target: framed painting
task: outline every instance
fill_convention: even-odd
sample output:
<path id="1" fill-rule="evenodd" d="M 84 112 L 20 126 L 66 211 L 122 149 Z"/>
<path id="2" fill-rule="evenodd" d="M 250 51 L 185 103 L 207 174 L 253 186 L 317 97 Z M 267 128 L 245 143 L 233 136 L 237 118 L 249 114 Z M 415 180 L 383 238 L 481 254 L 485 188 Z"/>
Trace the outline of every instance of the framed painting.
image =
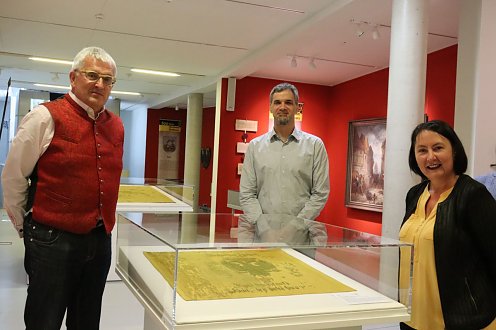
<path id="1" fill-rule="evenodd" d="M 346 187 L 345 205 L 348 207 L 380 212 L 382 211 L 384 195 L 384 173 L 385 157 L 386 135 L 386 119 L 368 119 L 368 120 L 349 121 L 347 166 Z"/>

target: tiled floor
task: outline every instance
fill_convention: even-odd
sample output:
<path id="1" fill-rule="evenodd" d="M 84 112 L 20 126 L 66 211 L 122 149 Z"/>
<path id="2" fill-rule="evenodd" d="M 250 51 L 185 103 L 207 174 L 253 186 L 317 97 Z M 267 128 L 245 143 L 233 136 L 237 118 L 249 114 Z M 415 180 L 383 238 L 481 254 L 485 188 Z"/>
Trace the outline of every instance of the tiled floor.
<path id="1" fill-rule="evenodd" d="M 16 233 L 11 224 L 7 219 L 4 211 L 0 209 L 0 329 L 5 330 L 20 330 L 24 329 L 23 317 L 23 310 L 26 297 L 26 277 L 23 266 L 23 261 L 24 247 L 21 239 L 18 238 Z M 143 330 L 143 323 L 144 309 L 123 283 L 119 281 L 107 282 L 103 303 L 101 325 L 101 330 Z M 364 330 L 395 330 L 400 329 L 396 323 L 392 325 L 380 325 L 364 327 Z"/>
<path id="2" fill-rule="evenodd" d="M 24 271 L 23 264 L 24 247 L 22 241 L 17 235 L 10 222 L 3 220 L 7 219 L 2 209 L 0 212 L 0 329 L 5 330 L 20 330 L 24 329 L 23 317 L 23 312 L 26 295 L 26 275 Z M 107 283 L 103 301 L 101 325 L 101 330 L 143 330 L 143 325 L 144 310 L 141 305 L 122 282 L 117 281 Z"/>

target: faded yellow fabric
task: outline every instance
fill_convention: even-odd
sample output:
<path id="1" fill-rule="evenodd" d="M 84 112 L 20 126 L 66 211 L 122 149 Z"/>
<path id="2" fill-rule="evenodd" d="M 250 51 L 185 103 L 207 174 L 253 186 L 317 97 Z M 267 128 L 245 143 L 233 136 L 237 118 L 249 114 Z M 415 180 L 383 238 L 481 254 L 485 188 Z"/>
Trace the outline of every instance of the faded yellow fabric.
<path id="1" fill-rule="evenodd" d="M 152 186 L 136 185 L 120 185 L 118 197 L 118 203 L 172 203 L 175 202 L 164 193 L 158 190 Z"/>
<path id="2" fill-rule="evenodd" d="M 410 326 L 419 330 L 444 330 L 444 322 L 439 294 L 434 254 L 433 233 L 437 210 L 437 205 L 446 199 L 452 191 L 452 188 L 442 193 L 437 203 L 433 208 L 429 215 L 425 215 L 425 208 L 430 196 L 427 186 L 418 201 L 416 210 L 404 224 L 401 229 L 399 235 L 401 241 L 413 243 L 414 247 L 413 268 L 412 296 L 411 305 L 411 321 L 406 323 Z M 409 280 L 409 274 L 404 274 L 400 272 L 400 286 L 404 286 L 405 281 Z M 405 269 L 406 263 L 410 262 L 411 258 L 405 258 L 402 254 L 401 263 L 402 269 Z"/>
<path id="3" fill-rule="evenodd" d="M 197 251 L 189 251 L 179 252 L 179 257 L 177 277 L 177 291 L 184 300 L 205 300 L 261 297 L 344 292 L 356 291 L 279 249 L 261 250 Z M 144 254 L 172 287 L 173 284 L 175 252 L 144 252 Z"/>

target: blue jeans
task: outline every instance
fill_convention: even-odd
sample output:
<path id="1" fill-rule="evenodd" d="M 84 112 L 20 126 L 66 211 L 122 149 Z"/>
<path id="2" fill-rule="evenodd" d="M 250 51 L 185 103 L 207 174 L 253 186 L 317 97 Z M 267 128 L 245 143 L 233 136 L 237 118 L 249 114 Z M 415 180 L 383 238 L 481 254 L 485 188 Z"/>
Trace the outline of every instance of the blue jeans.
<path id="1" fill-rule="evenodd" d="M 102 298 L 111 260 L 111 238 L 105 231 L 104 226 L 93 229 L 90 233 L 81 235 L 59 230 L 38 223 L 28 215 L 24 223 L 24 236 L 25 254 L 24 265 L 29 278 L 28 294 L 24 314 L 26 330 L 60 330 L 64 315 L 67 309 L 66 325 L 68 330 L 99 330 Z"/>

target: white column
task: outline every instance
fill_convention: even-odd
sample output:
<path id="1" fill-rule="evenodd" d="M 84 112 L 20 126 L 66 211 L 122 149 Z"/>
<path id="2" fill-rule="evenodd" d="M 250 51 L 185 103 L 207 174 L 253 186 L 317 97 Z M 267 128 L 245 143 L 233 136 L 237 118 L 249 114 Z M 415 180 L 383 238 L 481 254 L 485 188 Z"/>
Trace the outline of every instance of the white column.
<path id="1" fill-rule="evenodd" d="M 496 94 L 493 89 L 496 84 L 496 65 L 494 61 L 496 54 L 496 43 L 494 39 L 494 31 L 496 31 L 496 22 L 494 18 L 496 11 L 496 2 L 492 0 L 460 1 L 459 43 L 458 48 L 457 77 L 455 112 L 455 130 L 459 136 L 465 148 L 469 161 L 467 173 L 475 176 L 485 174 L 491 171 L 489 165 L 496 162 L 496 130 L 494 126 L 496 122 Z"/>
<path id="2" fill-rule="evenodd" d="M 399 230 L 405 211 L 405 199 L 408 189 L 418 181 L 411 173 L 408 164 L 408 158 L 411 132 L 417 124 L 423 121 L 425 97 L 426 64 L 427 52 L 427 0 L 394 0 L 392 14 L 388 100 L 387 121 L 384 196 L 384 201 L 382 223 L 382 236 L 398 239 Z M 384 248 L 381 250 L 380 269 L 380 281 L 379 288 L 380 292 L 392 298 L 403 296 L 409 292 L 398 292 L 398 273 L 394 271 L 398 266 L 400 249 Z"/>
<path id="3" fill-rule="evenodd" d="M 198 212 L 198 197 L 200 177 L 201 140 L 202 134 L 203 95 L 198 93 L 193 93 L 188 96 L 187 115 L 186 134 L 185 157 L 184 184 L 193 186 L 194 193 L 193 200 L 193 208 L 194 212 Z"/>
<path id="4" fill-rule="evenodd" d="M 417 124 L 423 121 L 425 97 L 425 91 L 427 47 L 427 0 L 394 0 L 392 15 L 391 40 L 387 121 L 385 171 L 384 196 L 384 202 L 382 222 L 382 235 L 388 237 L 397 239 L 399 230 L 405 210 L 405 197 L 409 188 L 417 182 L 416 177 L 411 174 L 408 164 L 408 158 L 411 132 Z"/>
<path id="5" fill-rule="evenodd" d="M 199 194 L 201 151 L 202 122 L 203 106 L 203 95 L 198 93 L 188 94 L 186 133 L 185 158 L 184 183 L 193 187 L 193 210 L 194 214 L 183 213 L 181 217 L 181 243 L 194 243 L 197 235 L 197 218 Z"/>

